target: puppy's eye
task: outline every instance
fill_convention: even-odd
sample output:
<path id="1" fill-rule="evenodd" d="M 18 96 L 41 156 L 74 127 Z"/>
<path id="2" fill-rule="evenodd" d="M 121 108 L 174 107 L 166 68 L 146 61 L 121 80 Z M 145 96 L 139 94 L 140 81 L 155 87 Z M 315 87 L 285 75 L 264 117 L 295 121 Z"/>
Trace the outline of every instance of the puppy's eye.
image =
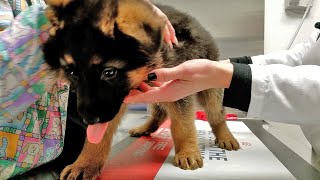
<path id="1" fill-rule="evenodd" d="M 75 73 L 74 69 L 70 67 L 66 67 L 65 69 L 65 73 L 69 79 L 73 81 L 77 81 L 79 78 Z"/>
<path id="2" fill-rule="evenodd" d="M 68 67 L 67 66 L 64 70 L 65 74 L 69 76 L 74 74 L 74 72 L 72 68 Z"/>
<path id="3" fill-rule="evenodd" d="M 115 78 L 117 74 L 117 69 L 115 68 L 111 68 L 111 67 L 109 68 L 105 68 L 107 69 L 103 70 L 101 77 L 101 79 L 105 80 L 109 80 Z"/>

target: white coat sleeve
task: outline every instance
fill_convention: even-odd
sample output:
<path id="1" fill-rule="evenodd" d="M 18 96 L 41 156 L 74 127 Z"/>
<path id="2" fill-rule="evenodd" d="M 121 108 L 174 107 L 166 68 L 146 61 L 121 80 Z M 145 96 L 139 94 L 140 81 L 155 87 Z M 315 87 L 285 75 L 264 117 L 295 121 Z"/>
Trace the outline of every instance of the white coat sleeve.
<path id="1" fill-rule="evenodd" d="M 254 64 L 266 65 L 273 64 L 284 64 L 290 66 L 297 66 L 305 64 L 319 64 L 320 60 L 313 59 L 312 58 L 310 62 L 310 59 L 306 60 L 305 56 L 310 53 L 311 50 L 313 49 L 314 45 L 317 41 L 318 35 L 319 37 L 320 30 L 315 30 L 305 42 L 297 44 L 292 48 L 289 50 L 284 50 L 271 53 L 264 55 L 253 56 L 251 57 L 253 65 Z M 304 60 L 308 61 L 309 62 L 304 62 Z"/>
<path id="2" fill-rule="evenodd" d="M 279 64 L 268 65 L 264 66 L 252 64 L 250 66 L 252 73 L 252 81 L 251 98 L 247 116 L 261 119 L 281 122 L 285 123 L 302 124 L 309 124 L 320 123 L 320 66 L 310 65 L 297 66 L 293 67 Z"/>

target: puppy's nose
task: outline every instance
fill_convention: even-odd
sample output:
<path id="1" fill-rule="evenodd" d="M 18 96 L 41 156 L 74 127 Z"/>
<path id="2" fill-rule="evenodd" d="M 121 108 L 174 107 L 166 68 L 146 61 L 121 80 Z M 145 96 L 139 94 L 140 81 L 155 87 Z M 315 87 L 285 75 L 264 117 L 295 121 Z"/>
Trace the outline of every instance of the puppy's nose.
<path id="1" fill-rule="evenodd" d="M 100 122 L 100 120 L 97 116 L 96 118 L 83 118 L 84 125 L 85 124 L 89 124 L 90 125 L 95 124 Z"/>

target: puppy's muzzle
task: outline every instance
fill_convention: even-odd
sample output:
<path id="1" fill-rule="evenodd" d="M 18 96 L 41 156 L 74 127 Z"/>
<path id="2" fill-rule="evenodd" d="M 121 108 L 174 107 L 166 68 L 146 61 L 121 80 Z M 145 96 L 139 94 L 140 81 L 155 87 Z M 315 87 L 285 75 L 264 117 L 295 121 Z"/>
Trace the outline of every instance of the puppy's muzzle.
<path id="1" fill-rule="evenodd" d="M 92 118 L 89 117 L 87 118 L 83 118 L 83 123 L 87 125 L 88 123 L 90 125 L 95 124 L 100 122 L 100 120 L 97 116 L 96 118 L 90 117 Z"/>

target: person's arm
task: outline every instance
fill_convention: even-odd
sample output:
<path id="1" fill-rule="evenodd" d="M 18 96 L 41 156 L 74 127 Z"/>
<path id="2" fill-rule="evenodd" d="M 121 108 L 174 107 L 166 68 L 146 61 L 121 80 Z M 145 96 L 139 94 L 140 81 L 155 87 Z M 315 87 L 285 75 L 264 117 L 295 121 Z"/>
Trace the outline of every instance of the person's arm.
<path id="1" fill-rule="evenodd" d="M 223 105 L 229 107 L 238 109 L 244 111 L 248 111 L 249 106 L 250 104 L 251 96 L 252 78 L 252 74 L 250 66 L 246 64 L 242 63 L 232 63 L 233 65 L 233 72 L 231 72 L 232 76 L 231 80 L 230 85 L 229 87 L 224 89 L 224 94 Z"/>
<path id="2" fill-rule="evenodd" d="M 163 37 L 164 41 L 171 49 L 173 48 L 173 44 L 178 44 L 178 41 L 176 37 L 175 30 L 168 18 L 153 2 L 149 0 L 143 0 L 145 1 L 152 4 L 153 8 L 156 13 L 157 14 L 166 21 L 166 23 L 163 30 Z"/>
<path id="3" fill-rule="evenodd" d="M 248 66 L 244 64 L 240 65 L 234 64 L 234 72 L 229 89 L 225 89 L 225 95 L 223 104 L 228 107 L 236 108 L 248 112 L 248 117 L 287 123 L 298 124 L 309 124 L 320 123 L 319 119 L 320 113 L 318 109 L 320 106 L 320 66 L 310 65 L 306 65 L 293 67 L 279 64 L 261 66 L 253 64 Z"/>
<path id="4" fill-rule="evenodd" d="M 306 42 L 300 43 L 296 45 L 292 48 L 289 50 L 284 50 L 270 53 L 268 54 L 249 57 L 251 56 L 249 56 L 230 58 L 230 62 L 240 63 L 245 64 L 258 64 L 263 65 L 278 64 L 282 64 L 290 66 L 307 65 L 320 65 L 320 61 L 316 58 L 307 58 L 305 57 L 309 55 L 319 51 L 317 46 L 320 46 L 320 41 L 317 41 L 317 40 L 319 36 L 319 30 L 315 30 L 307 40 Z"/>
<path id="5" fill-rule="evenodd" d="M 315 123 L 319 124 L 320 111 L 318 110 L 320 106 L 320 66 L 308 65 L 292 67 L 278 64 L 273 65 L 264 66 L 254 65 L 250 65 L 252 72 L 252 81 L 251 100 L 248 112 L 248 117 L 256 117 L 267 120 L 271 120 L 285 123 L 304 124 Z"/>
<path id="6" fill-rule="evenodd" d="M 191 60 L 172 68 L 155 69 L 148 79 L 152 81 L 165 82 L 155 84 L 159 87 L 151 87 L 144 83 L 140 88 L 143 92 L 134 89 L 126 98 L 123 102 L 128 103 L 146 102 L 144 103 L 165 102 L 172 102 L 200 91 L 210 88 L 225 88 L 223 103 L 224 106 L 235 108 L 248 112 L 249 117 L 295 124 L 306 124 L 319 123 L 320 112 L 318 109 L 320 106 L 320 66 L 312 65 L 297 66 L 293 67 L 279 64 L 261 66 L 254 64 L 250 65 L 234 63 L 224 63 L 205 60 Z"/>
<path id="7" fill-rule="evenodd" d="M 43 8 L 39 6 L 32 6 L 31 8 L 19 14 L 13 22 L 12 26 L 0 33 L 0 120 L 9 119 L 17 115 L 21 112 L 25 110 L 50 88 L 51 83 L 47 83 L 52 78 L 49 74 L 48 68 L 44 62 L 42 51 L 42 43 L 45 42 L 48 36 L 49 24 L 46 17 L 44 15 Z"/>

